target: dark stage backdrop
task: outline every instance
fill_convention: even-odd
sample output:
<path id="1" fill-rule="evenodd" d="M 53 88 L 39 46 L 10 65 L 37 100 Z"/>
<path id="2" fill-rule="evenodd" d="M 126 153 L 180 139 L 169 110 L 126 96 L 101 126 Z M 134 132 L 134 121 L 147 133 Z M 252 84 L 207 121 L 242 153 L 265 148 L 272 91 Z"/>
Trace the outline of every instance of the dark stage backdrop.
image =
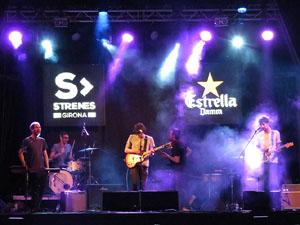
<path id="1" fill-rule="evenodd" d="M 20 62 L 13 58 L 2 57 L 11 62 L 15 79 L 1 77 L 0 93 L 1 113 L 1 134 L 0 138 L 1 168 L 0 174 L 2 179 L 0 194 L 5 195 L 10 195 L 17 192 L 24 183 L 21 179 L 9 173 L 9 166 L 20 163 L 17 155 L 22 139 L 30 134 L 28 127 L 32 121 L 40 121 L 42 126 L 42 136 L 46 138 L 50 150 L 53 144 L 59 141 L 58 136 L 61 129 L 70 132 L 71 142 L 76 139 L 75 148 L 76 160 L 84 155 L 78 152 L 86 145 L 98 147 L 102 150 L 93 152 L 92 157 L 93 176 L 101 183 L 125 183 L 126 168 L 123 160 L 125 143 L 135 123 L 144 122 L 148 129 L 147 133 L 153 136 L 157 146 L 167 142 L 170 127 L 175 126 L 182 128 L 185 139 L 193 150 L 193 154 L 199 155 L 200 160 L 194 159 L 194 165 L 214 164 L 211 158 L 204 157 L 209 149 L 202 142 L 206 135 L 221 126 L 228 125 L 232 130 L 243 131 L 247 126 L 248 119 L 255 114 L 257 109 L 263 103 L 259 93 L 264 92 L 263 88 L 259 85 L 264 67 L 263 61 L 257 56 L 254 61 L 245 61 L 243 65 L 243 74 L 239 73 L 239 68 L 231 61 L 216 60 L 214 56 L 222 58 L 226 56 L 215 50 L 207 51 L 206 56 L 213 55 L 209 58 L 205 58 L 209 64 L 203 64 L 201 76 L 193 79 L 185 79 L 186 74 L 179 69 L 176 74 L 174 83 L 164 86 L 160 86 L 156 75 L 173 42 L 171 40 L 178 37 L 175 33 L 179 32 L 177 23 L 172 26 L 168 23 L 164 24 L 157 40 L 150 40 L 150 30 L 162 25 L 151 24 L 150 28 L 143 24 L 127 24 L 121 23 L 119 29 L 114 23 L 114 29 L 117 33 L 127 25 L 132 26 L 132 30 L 145 31 L 141 38 L 133 44 L 133 49 L 124 60 L 123 68 L 112 85 L 105 92 L 105 102 L 101 116 L 101 120 L 91 123 L 83 120 L 73 120 L 69 122 L 55 123 L 49 118 L 44 118 L 44 115 L 53 115 L 54 88 L 57 88 L 52 78 L 45 77 L 43 67 L 46 63 L 42 57 L 32 50 L 27 62 Z M 62 70 L 57 66 L 47 72 L 72 72 L 76 77 L 67 83 L 74 85 L 78 88 L 78 102 L 83 102 L 85 97 L 79 93 L 84 88 L 80 82 L 84 76 L 95 88 L 86 94 L 87 98 L 95 91 L 94 100 L 101 87 L 93 84 L 103 81 L 102 64 L 107 69 L 108 53 L 104 56 L 92 40 L 95 24 L 90 24 L 90 33 L 86 32 L 79 41 L 71 41 L 72 29 L 58 29 L 54 32 L 62 32 L 61 36 L 65 41 L 59 44 L 59 48 L 64 49 L 59 54 L 64 53 L 60 58 L 61 65 L 70 65 Z M 298 74 L 288 76 L 286 69 L 291 64 L 282 65 L 275 61 L 274 66 L 279 71 L 271 72 L 272 78 L 270 82 L 266 84 L 274 101 L 274 107 L 277 111 L 283 142 L 295 142 L 295 147 L 282 152 L 287 158 L 286 162 L 289 167 L 287 178 L 292 174 L 292 182 L 299 182 L 298 142 L 297 113 L 298 109 L 293 103 L 297 100 L 298 90 Z M 236 98 L 237 107 L 228 108 L 224 107 L 222 112 L 225 117 L 218 114 L 201 116 L 199 107 L 185 108 L 184 118 L 180 115 L 182 108 L 187 104 L 178 101 L 178 96 L 187 85 L 193 86 L 198 94 L 194 97 L 201 99 L 205 88 L 197 83 L 207 81 L 210 72 L 214 81 L 224 81 L 216 89 L 219 95 L 226 95 Z M 164 168 L 167 162 L 156 154 L 151 160 L 151 171 Z M 288 47 L 278 40 L 276 44 L 280 46 L 273 46 L 281 57 Z M 90 134 L 88 139 L 81 137 L 82 122 L 88 123 L 86 127 Z M 215 147 L 214 136 L 209 143 L 211 149 Z M 205 97 L 217 99 L 216 95 L 209 93 Z M 195 173 L 199 175 L 205 171 L 200 168 Z M 83 63 L 88 66 L 81 70 L 79 65 Z M 220 38 L 215 40 L 212 46 L 219 43 Z M 69 90 L 59 87 L 60 91 L 65 92 Z M 92 63 L 102 66 L 91 67 Z M 222 133 L 216 133 L 216 137 L 220 137 Z M 88 57 L 91 50 L 95 53 Z M 241 56 L 248 52 L 243 50 Z M 229 27 L 234 31 L 236 27 Z M 211 64 L 220 61 L 220 64 Z M 220 149 L 215 148 L 215 153 Z M 102 57 L 106 59 L 101 61 Z"/>

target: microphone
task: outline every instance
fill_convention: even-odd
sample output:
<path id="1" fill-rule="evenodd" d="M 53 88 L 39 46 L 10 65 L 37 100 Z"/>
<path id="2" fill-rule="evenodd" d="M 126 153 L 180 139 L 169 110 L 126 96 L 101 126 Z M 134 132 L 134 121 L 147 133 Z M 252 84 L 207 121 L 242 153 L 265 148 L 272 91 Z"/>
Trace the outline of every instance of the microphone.
<path id="1" fill-rule="evenodd" d="M 256 133 L 262 130 L 262 128 L 260 126 L 259 128 L 255 130 L 255 134 Z"/>
<path id="2" fill-rule="evenodd" d="M 83 123 L 83 128 L 82 129 L 81 136 L 85 136 L 83 135 L 89 136 L 89 134 L 86 129 L 85 127 L 86 123 Z"/>

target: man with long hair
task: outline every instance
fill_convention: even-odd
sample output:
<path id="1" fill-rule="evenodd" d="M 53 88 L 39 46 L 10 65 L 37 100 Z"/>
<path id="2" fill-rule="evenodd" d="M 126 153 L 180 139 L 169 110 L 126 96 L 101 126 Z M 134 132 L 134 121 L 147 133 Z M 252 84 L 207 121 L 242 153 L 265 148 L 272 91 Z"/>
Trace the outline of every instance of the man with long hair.
<path id="1" fill-rule="evenodd" d="M 134 154 L 141 155 L 145 152 L 147 151 L 151 151 L 155 145 L 154 142 L 153 138 L 150 136 L 145 134 L 146 132 L 146 128 L 144 124 L 140 122 L 134 125 L 133 134 L 130 135 L 126 143 L 125 147 L 124 152 L 128 154 Z M 137 164 L 132 168 L 129 169 L 130 171 L 131 180 L 132 184 L 132 188 L 134 191 L 141 190 L 145 190 L 146 186 L 146 183 L 148 175 L 149 162 L 149 158 L 147 158 L 142 162 Z"/>

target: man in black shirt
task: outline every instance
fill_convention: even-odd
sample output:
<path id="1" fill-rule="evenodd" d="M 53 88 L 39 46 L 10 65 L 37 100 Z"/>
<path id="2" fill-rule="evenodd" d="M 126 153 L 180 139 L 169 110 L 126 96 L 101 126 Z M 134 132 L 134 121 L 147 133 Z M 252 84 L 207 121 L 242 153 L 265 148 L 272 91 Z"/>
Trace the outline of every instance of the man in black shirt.
<path id="1" fill-rule="evenodd" d="M 41 127 L 39 122 L 32 122 L 29 128 L 30 128 L 32 134 L 28 137 L 23 140 L 19 150 L 19 157 L 23 166 L 29 169 L 29 183 L 31 188 L 32 202 L 32 206 L 31 204 L 32 211 L 39 211 L 46 182 L 47 174 L 44 172 L 37 172 L 49 167 L 49 163 L 47 151 L 48 146 L 47 145 L 45 139 L 40 137 L 41 131 Z"/>
<path id="2" fill-rule="evenodd" d="M 175 190 L 177 190 L 179 194 L 179 205 L 181 210 L 184 206 L 186 202 L 186 186 L 185 178 L 186 176 L 185 171 L 186 157 L 190 155 L 192 151 L 185 143 L 180 140 L 180 130 L 176 128 L 173 128 L 170 132 L 170 139 L 172 143 L 171 155 L 164 152 L 160 152 L 161 156 L 170 160 L 170 165 L 174 173 L 174 182 L 173 180 Z"/>

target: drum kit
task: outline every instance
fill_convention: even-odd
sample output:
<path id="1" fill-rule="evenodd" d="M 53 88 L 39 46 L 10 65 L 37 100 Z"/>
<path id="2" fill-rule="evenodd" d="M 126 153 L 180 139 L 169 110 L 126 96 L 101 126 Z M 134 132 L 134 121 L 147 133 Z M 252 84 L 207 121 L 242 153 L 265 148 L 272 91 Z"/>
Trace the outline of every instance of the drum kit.
<path id="1" fill-rule="evenodd" d="M 77 160 L 70 161 L 67 165 L 62 166 L 59 172 L 50 173 L 49 178 L 49 187 L 55 194 L 59 194 L 64 191 L 71 190 L 79 190 L 83 188 L 87 184 L 92 184 L 92 180 L 95 184 L 97 182 L 91 174 L 91 152 L 96 151 L 102 150 L 99 148 L 86 148 L 78 151 L 81 153 L 84 153 L 85 157 L 81 157 Z"/>

